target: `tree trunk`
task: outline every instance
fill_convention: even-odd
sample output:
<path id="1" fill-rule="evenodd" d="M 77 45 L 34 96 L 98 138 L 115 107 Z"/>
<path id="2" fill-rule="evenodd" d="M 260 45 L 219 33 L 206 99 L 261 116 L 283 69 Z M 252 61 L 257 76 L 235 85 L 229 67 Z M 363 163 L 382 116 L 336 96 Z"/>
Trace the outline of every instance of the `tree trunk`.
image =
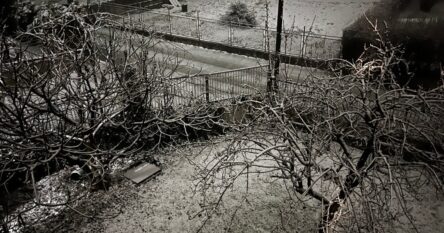
<path id="1" fill-rule="evenodd" d="M 337 214 L 341 209 L 341 205 L 350 195 L 354 189 L 361 183 L 362 179 L 361 177 L 363 169 L 368 159 L 374 150 L 373 137 L 367 143 L 366 149 L 363 152 L 356 166 L 357 173 L 351 170 L 347 176 L 344 184 L 340 192 L 336 198 L 332 202 L 325 204 L 324 210 L 321 221 L 319 225 L 319 233 L 324 233 L 329 232 L 328 228 L 329 228 L 331 222 L 333 221 Z"/>

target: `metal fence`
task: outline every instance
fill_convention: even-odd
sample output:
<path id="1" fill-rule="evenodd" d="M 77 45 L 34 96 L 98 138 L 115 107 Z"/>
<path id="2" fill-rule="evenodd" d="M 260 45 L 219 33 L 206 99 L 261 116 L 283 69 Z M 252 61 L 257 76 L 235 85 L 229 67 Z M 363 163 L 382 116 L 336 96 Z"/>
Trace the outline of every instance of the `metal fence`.
<path id="1" fill-rule="evenodd" d="M 123 20 L 129 21 L 134 25 L 159 32 L 175 35 L 183 36 L 205 41 L 216 42 L 233 46 L 241 47 L 273 52 L 276 38 L 276 30 L 272 28 L 268 29 L 261 27 L 238 25 L 232 23 L 199 17 L 199 12 L 196 12 L 194 16 L 183 16 L 169 13 L 156 12 L 142 6 L 132 6 L 107 3 L 102 3 L 98 9 L 104 11 L 123 16 Z M 282 48 L 282 53 L 300 57 L 306 57 L 316 59 L 330 59 L 340 57 L 341 45 L 341 37 L 315 34 L 304 29 L 300 31 L 286 30 L 283 33 Z"/>
<path id="2" fill-rule="evenodd" d="M 254 66 L 256 67 L 251 67 L 214 73 L 172 78 L 169 80 L 167 94 L 168 97 L 163 99 L 159 99 L 162 103 L 157 103 L 161 105 L 166 101 L 170 101 L 175 106 L 184 106 L 191 105 L 196 102 L 215 102 L 237 98 L 241 96 L 245 96 L 257 94 L 257 93 L 266 91 L 267 81 L 267 66 Z"/>

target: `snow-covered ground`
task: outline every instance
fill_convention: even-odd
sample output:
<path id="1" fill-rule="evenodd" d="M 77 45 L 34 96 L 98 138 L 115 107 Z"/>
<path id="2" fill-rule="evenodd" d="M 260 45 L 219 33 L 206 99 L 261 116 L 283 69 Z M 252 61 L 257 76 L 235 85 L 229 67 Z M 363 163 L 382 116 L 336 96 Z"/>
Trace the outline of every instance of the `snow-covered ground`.
<path id="1" fill-rule="evenodd" d="M 313 23 L 312 32 L 323 35 L 338 36 L 342 36 L 342 30 L 365 12 L 381 1 L 379 0 L 284 0 L 284 26 L 289 29 L 294 25 L 295 30 L 300 29 L 304 27 L 308 30 Z M 189 11 L 199 11 L 202 18 L 219 19 L 225 12 L 231 3 L 239 1 L 237 0 L 187 0 Z M 264 26 L 266 17 L 265 2 L 270 1 L 270 8 L 269 13 L 271 26 L 276 25 L 276 21 L 278 0 L 247 0 L 243 1 L 255 12 L 259 22 Z"/>
<path id="2" fill-rule="evenodd" d="M 366 11 L 382 0 L 284 0 L 284 27 L 288 29 L 294 27 L 295 30 L 302 30 L 305 26 L 307 31 L 313 24 L 312 32 L 317 34 L 335 36 L 341 36 L 344 28 L 358 18 Z M 188 9 L 191 13 L 199 11 L 202 18 L 218 20 L 225 12 L 228 8 L 230 4 L 240 0 L 187 0 Z M 266 14 L 265 3 L 268 1 L 270 5 L 269 10 L 269 19 L 271 27 L 275 27 L 276 23 L 277 10 L 278 0 L 245 0 L 245 2 L 256 15 L 258 20 L 262 26 L 265 25 Z M 82 3 L 106 2 L 110 0 L 77 0 L 77 2 Z M 67 0 L 33 0 L 37 4 L 44 2 L 64 2 Z"/>
<path id="3" fill-rule="evenodd" d="M 159 158 L 165 166 L 164 173 L 154 180 L 144 183 L 137 187 L 127 183 L 126 190 L 131 193 L 131 199 L 126 199 L 127 203 L 118 217 L 89 224 L 82 228 L 81 232 L 106 232 L 113 233 L 136 232 L 197 232 L 206 217 L 204 212 L 199 212 L 205 207 L 201 205 L 203 196 L 195 188 L 198 177 L 199 166 L 210 163 L 211 159 L 227 146 L 226 142 L 219 142 L 217 138 L 213 145 L 211 141 L 204 144 L 178 148 L 170 150 L 163 154 L 159 154 Z M 281 180 L 271 177 L 269 173 L 252 173 L 247 186 L 246 179 L 241 179 L 231 188 L 226 193 L 221 206 L 208 221 L 202 232 L 315 232 L 320 214 L 317 210 L 320 204 L 316 201 L 304 198 L 298 199 L 287 185 Z M 413 221 L 419 232 L 439 232 L 444 226 L 444 199 L 442 195 L 435 193 L 428 186 L 420 190 L 421 196 L 418 200 L 413 199 L 406 191 L 404 197 L 408 203 L 406 209 L 414 217 Z M 408 220 L 400 218 L 400 222 L 393 225 L 387 226 L 390 232 L 416 232 Z M 123 196 L 122 190 L 117 189 L 113 195 Z"/>
<path id="4" fill-rule="evenodd" d="M 227 142 L 219 137 L 207 142 L 193 144 L 168 149 L 155 155 L 163 165 L 162 175 L 136 186 L 126 179 L 116 179 L 109 191 L 99 191 L 88 195 L 72 203 L 72 207 L 68 208 L 58 216 L 52 218 L 42 229 L 51 230 L 57 232 L 83 232 L 94 233 L 101 232 L 114 233 L 171 232 L 176 233 L 197 232 L 207 218 L 202 206 L 204 195 L 195 189 L 199 178 L 199 170 L 227 146 Z M 290 189 L 282 180 L 271 177 L 269 173 L 252 173 L 248 178 L 248 186 L 245 177 L 239 180 L 226 193 L 221 205 L 208 220 L 201 232 L 315 232 L 320 214 L 317 210 L 320 205 L 317 201 L 304 198 L 299 200 Z M 425 187 L 418 200 L 413 199 L 406 191 L 403 195 L 407 202 L 406 210 L 414 216 L 413 222 L 417 227 L 416 231 L 406 219 L 400 219 L 400 223 L 388 226 L 388 232 L 423 232 L 438 233 L 444 226 L 444 196 Z M 205 198 L 218 198 L 217 194 Z M 40 220 L 48 222 L 48 218 Z"/>

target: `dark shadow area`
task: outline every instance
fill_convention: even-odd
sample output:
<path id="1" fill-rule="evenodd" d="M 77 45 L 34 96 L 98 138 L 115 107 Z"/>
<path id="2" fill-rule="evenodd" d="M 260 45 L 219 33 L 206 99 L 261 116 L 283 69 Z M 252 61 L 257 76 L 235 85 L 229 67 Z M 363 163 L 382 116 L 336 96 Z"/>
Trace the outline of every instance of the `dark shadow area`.
<path id="1" fill-rule="evenodd" d="M 413 79 L 409 80 L 411 87 L 415 88 L 420 87 L 427 89 L 433 88 L 440 84 L 441 76 L 441 67 L 444 62 L 444 33 L 441 32 L 444 28 L 444 1 L 438 0 L 396 0 L 376 6 L 355 22 L 344 30 L 343 34 L 342 49 L 342 54 L 344 59 L 352 61 L 357 59 L 364 50 L 365 47 L 375 43 L 377 39 L 369 22 L 378 22 L 378 28 L 381 32 L 386 30 L 388 39 L 397 45 L 401 45 L 405 49 L 404 57 L 410 64 L 410 71 L 414 73 Z"/>

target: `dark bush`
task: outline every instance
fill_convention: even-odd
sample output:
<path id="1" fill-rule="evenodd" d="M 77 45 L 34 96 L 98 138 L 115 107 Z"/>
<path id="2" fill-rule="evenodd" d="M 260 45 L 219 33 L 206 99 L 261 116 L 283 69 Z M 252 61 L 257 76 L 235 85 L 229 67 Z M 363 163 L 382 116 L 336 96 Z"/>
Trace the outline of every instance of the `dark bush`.
<path id="1" fill-rule="evenodd" d="M 250 11 L 245 3 L 239 2 L 235 2 L 237 3 L 232 3 L 226 13 L 221 17 L 221 21 L 224 23 L 230 23 L 235 24 L 241 26 L 248 26 L 252 27 L 256 25 L 257 23 L 254 12 Z"/>

